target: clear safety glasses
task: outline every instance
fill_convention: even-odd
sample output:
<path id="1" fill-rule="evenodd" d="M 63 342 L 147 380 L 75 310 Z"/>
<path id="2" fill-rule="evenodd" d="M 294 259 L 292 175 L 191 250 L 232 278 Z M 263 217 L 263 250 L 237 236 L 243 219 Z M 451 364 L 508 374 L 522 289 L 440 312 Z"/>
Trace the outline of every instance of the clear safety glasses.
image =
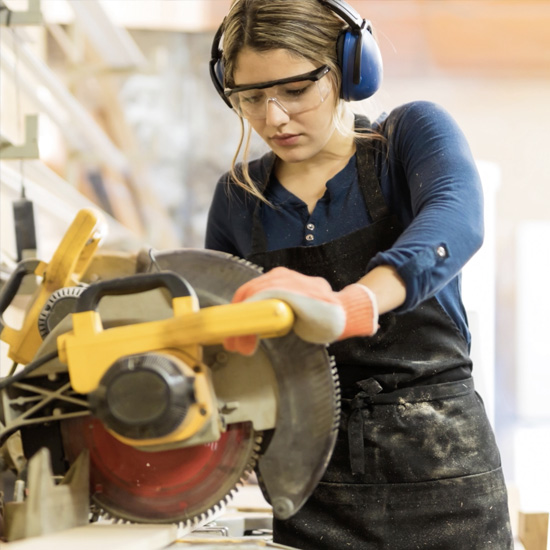
<path id="1" fill-rule="evenodd" d="M 288 115 L 299 114 L 313 109 L 320 105 L 326 99 L 330 92 L 331 86 L 329 79 L 322 78 L 331 70 L 326 65 L 310 72 L 292 77 L 261 83 L 240 86 L 232 88 L 225 88 L 224 93 L 229 99 L 233 107 L 240 116 L 250 119 L 261 119 L 266 117 L 267 103 L 274 103 Z"/>

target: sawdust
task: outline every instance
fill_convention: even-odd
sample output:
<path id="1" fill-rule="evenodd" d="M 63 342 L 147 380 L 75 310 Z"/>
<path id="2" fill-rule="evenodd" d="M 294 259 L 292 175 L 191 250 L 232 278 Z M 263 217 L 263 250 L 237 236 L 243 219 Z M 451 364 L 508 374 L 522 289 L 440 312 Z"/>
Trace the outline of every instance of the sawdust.
<path id="1" fill-rule="evenodd" d="M 409 402 L 402 398 L 398 399 L 397 413 L 402 417 L 409 416 L 412 422 L 420 423 L 426 428 L 424 431 L 424 440 L 416 443 L 429 447 L 434 456 L 440 459 L 444 459 L 450 456 L 451 448 L 451 442 L 449 438 L 440 433 L 438 426 L 445 422 L 445 413 L 436 409 L 433 403 L 424 401 L 416 402 Z M 436 479 L 442 472 L 431 471 Z M 407 436 L 400 433 L 398 437 Z"/>

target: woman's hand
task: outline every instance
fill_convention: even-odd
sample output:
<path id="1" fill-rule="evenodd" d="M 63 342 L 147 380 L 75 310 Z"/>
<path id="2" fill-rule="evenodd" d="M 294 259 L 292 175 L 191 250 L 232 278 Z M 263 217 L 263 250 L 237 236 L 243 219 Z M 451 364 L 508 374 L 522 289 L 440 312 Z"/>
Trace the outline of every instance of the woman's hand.
<path id="1" fill-rule="evenodd" d="M 296 317 L 294 328 L 296 334 L 306 341 L 316 343 L 328 343 L 355 336 L 373 336 L 378 328 L 378 310 L 375 296 L 368 287 L 358 283 L 349 285 L 338 292 L 333 291 L 329 283 L 321 277 L 311 277 L 283 267 L 277 267 L 267 273 L 244 284 L 236 291 L 232 303 L 248 300 L 258 300 L 274 298 L 284 301 L 293 309 Z M 227 339 L 224 344 L 228 351 L 237 351 L 245 355 L 252 355 L 257 347 L 258 339 L 255 335 Z"/>

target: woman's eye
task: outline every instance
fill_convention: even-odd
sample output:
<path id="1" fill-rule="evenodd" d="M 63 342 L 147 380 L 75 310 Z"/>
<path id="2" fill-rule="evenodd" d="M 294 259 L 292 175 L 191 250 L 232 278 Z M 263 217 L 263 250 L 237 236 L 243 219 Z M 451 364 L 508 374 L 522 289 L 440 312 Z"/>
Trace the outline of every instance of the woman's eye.
<path id="1" fill-rule="evenodd" d="M 283 96 L 289 98 L 297 98 L 303 95 L 307 92 L 311 85 L 312 84 L 305 84 L 297 88 L 289 88 L 284 90 L 283 92 Z"/>
<path id="2" fill-rule="evenodd" d="M 241 101 L 245 103 L 252 104 L 256 103 L 260 100 L 260 96 L 259 94 L 247 95 L 241 94 Z"/>

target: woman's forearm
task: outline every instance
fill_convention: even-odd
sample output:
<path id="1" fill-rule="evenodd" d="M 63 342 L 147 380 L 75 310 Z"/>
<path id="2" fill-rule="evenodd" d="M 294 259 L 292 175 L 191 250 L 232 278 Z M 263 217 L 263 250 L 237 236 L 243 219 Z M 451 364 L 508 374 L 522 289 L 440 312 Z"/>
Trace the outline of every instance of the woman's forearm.
<path id="1" fill-rule="evenodd" d="M 376 267 L 358 281 L 358 283 L 365 285 L 375 294 L 377 301 L 379 314 L 383 314 L 396 308 L 404 303 L 406 295 L 406 286 L 394 267 L 387 265 L 381 265 Z"/>

